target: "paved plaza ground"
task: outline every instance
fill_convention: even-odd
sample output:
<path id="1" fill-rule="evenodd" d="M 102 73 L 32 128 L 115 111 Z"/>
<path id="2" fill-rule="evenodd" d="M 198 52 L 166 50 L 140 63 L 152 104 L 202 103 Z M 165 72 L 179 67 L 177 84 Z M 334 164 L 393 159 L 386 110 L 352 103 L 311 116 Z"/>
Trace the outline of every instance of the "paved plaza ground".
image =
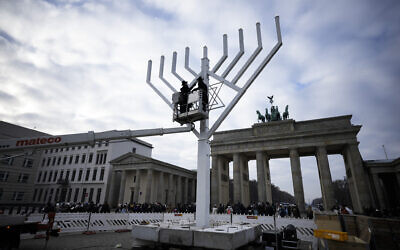
<path id="1" fill-rule="evenodd" d="M 22 239 L 20 245 L 20 250 L 33 250 L 42 249 L 51 250 L 74 249 L 82 249 L 86 250 L 97 249 L 131 249 L 132 242 L 131 239 L 131 232 L 114 233 L 116 232 L 103 232 L 91 235 L 75 234 L 65 234 L 58 237 L 51 237 L 48 242 L 46 248 L 45 245 L 46 239 Z M 117 248 L 117 244 L 121 244 L 121 247 Z"/>

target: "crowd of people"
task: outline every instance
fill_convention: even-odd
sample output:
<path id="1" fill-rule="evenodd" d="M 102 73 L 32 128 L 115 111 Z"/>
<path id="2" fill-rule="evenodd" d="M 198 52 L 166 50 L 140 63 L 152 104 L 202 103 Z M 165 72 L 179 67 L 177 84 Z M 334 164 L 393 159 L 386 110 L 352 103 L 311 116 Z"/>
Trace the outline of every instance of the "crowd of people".
<path id="1" fill-rule="evenodd" d="M 194 213 L 196 209 L 195 205 L 193 204 L 179 204 L 178 203 L 176 207 L 171 207 L 166 204 L 162 204 L 157 202 L 158 203 L 131 203 L 119 204 L 115 211 L 115 212 L 120 213 L 148 213 L 157 212 L 162 213 L 166 212 L 183 213 Z"/>
<path id="2" fill-rule="evenodd" d="M 86 203 L 59 203 L 53 204 L 49 203 L 45 206 L 37 208 L 19 207 L 10 208 L 10 215 L 15 208 L 17 214 L 29 214 L 37 212 L 47 213 L 49 211 L 53 211 L 59 213 L 82 213 L 86 212 L 99 213 L 108 213 L 112 212 L 121 213 L 193 213 L 196 211 L 196 206 L 194 203 L 186 204 L 178 204 L 173 207 L 166 204 L 158 203 L 130 203 L 120 204 L 115 208 L 111 209 L 107 202 L 103 204 L 96 204 L 92 202 Z M 271 204 L 267 202 L 253 202 L 249 205 L 245 207 L 242 203 L 238 202 L 234 204 L 222 204 L 210 206 L 210 212 L 213 214 L 241 214 L 252 215 L 271 216 L 275 215 L 281 217 L 291 217 L 298 218 L 305 216 L 310 219 L 313 219 L 314 211 L 324 211 L 322 204 L 312 207 L 307 205 L 305 214 L 301 215 L 299 209 L 295 204 L 283 203 Z M 364 208 L 364 215 L 376 217 L 400 217 L 400 208 L 392 211 L 368 208 Z M 344 205 L 336 205 L 329 211 L 339 214 L 354 214 L 353 210 L 348 206 Z M 0 209 L 0 213 L 4 209 Z"/>
<path id="3" fill-rule="evenodd" d="M 218 207 L 215 203 L 211 211 L 214 214 L 223 214 L 225 213 L 255 215 L 268 216 L 272 216 L 274 215 L 282 217 L 291 217 L 300 218 L 300 212 L 297 206 L 292 204 L 284 203 L 273 205 L 268 202 L 252 202 L 248 207 L 239 202 L 232 205 L 228 203 L 227 205 L 220 204 Z"/>
<path id="4" fill-rule="evenodd" d="M 79 202 L 77 203 L 57 203 L 54 205 L 51 203 L 47 203 L 47 205 L 41 209 L 41 212 L 46 212 L 50 209 L 60 213 L 82 213 L 86 212 L 99 213 L 110 213 L 111 211 L 110 207 L 106 201 L 104 204 L 96 204 L 92 202 L 81 203 Z"/>

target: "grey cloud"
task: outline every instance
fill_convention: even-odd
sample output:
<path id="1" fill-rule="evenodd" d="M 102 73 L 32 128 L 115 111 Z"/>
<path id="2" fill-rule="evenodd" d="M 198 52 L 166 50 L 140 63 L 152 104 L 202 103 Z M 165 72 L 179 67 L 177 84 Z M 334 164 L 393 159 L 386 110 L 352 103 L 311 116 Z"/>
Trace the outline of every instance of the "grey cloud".
<path id="1" fill-rule="evenodd" d="M 4 31 L 0 29 L 0 41 L 1 43 L 3 39 L 4 42 L 6 42 L 17 45 L 21 45 L 21 43 L 14 39 L 14 38 Z"/>
<path id="2" fill-rule="evenodd" d="M 19 102 L 17 97 L 16 97 L 13 95 L 7 93 L 0 90 L 0 101 L 4 103 L 6 105 L 14 104 L 12 105 L 14 105 Z"/>

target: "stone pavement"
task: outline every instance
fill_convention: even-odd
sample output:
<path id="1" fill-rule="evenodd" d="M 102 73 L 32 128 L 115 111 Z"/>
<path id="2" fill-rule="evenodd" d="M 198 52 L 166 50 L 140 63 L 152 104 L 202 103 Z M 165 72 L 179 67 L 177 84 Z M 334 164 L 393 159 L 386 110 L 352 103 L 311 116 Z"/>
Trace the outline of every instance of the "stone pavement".
<path id="1" fill-rule="evenodd" d="M 90 250 L 98 249 L 102 250 L 109 249 L 131 249 L 132 243 L 131 236 L 131 232 L 124 232 L 120 233 L 110 232 L 102 232 L 91 235 L 84 235 L 80 233 L 74 234 L 65 234 L 58 237 L 50 237 L 46 249 L 45 247 L 46 239 L 22 239 L 20 245 L 20 250 L 47 249 L 45 250 L 81 249 Z M 117 248 L 116 247 L 117 244 L 121 244 L 121 247 Z"/>

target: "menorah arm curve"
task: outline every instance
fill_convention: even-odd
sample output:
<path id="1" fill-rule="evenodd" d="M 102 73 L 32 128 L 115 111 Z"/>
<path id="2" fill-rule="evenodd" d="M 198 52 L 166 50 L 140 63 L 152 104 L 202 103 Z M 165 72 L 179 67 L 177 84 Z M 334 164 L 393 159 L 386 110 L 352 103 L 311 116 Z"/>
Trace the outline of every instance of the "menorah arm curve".
<path id="1" fill-rule="evenodd" d="M 148 62 L 147 77 L 146 81 L 149 86 L 157 93 L 170 108 L 173 109 L 173 106 L 171 102 L 151 83 L 151 76 L 152 62 L 150 59 Z"/>
<path id="2" fill-rule="evenodd" d="M 160 60 L 159 77 L 167 86 L 169 88 L 175 93 L 178 91 L 163 77 L 164 67 L 164 58 L 165 60 L 164 56 L 161 56 Z"/>
<path id="3" fill-rule="evenodd" d="M 171 72 L 178 80 L 179 78 L 179 82 L 180 80 L 181 82 L 185 80 L 180 76 L 180 75 L 176 73 L 176 69 L 177 57 L 177 52 L 175 52 L 177 51 L 173 52 L 173 59 L 172 63 Z"/>
<path id="4" fill-rule="evenodd" d="M 228 47 L 227 34 L 224 34 L 223 37 L 223 54 L 222 56 L 216 64 L 211 71 L 214 73 L 218 72 L 217 71 L 225 61 L 227 59 L 228 55 Z"/>
<path id="5" fill-rule="evenodd" d="M 282 45 L 281 33 L 280 29 L 279 16 L 275 16 L 275 20 L 277 35 L 277 40 L 278 40 L 276 44 L 272 49 L 267 56 L 258 67 L 245 84 L 241 89 L 231 101 L 218 118 L 208 132 L 208 137 L 209 139 L 218 128 L 224 120 L 227 117 L 234 107 L 250 86 L 277 52 Z"/>
<path id="6" fill-rule="evenodd" d="M 248 68 L 253 62 L 258 55 L 262 50 L 263 49 L 262 44 L 261 34 L 260 27 L 260 23 L 257 23 L 256 26 L 257 39 L 258 45 L 254 52 L 253 53 L 242 67 L 235 76 L 232 81 L 233 84 L 236 84 L 238 81 Z"/>
<path id="7" fill-rule="evenodd" d="M 191 48 L 187 47 L 185 49 L 185 69 L 190 72 L 190 73 L 196 77 L 197 75 L 197 74 L 194 70 L 190 68 L 189 63 L 189 59 L 190 49 Z"/>
<path id="8" fill-rule="evenodd" d="M 239 50 L 236 56 L 235 57 L 222 74 L 221 76 L 224 78 L 228 77 L 227 76 L 240 59 L 243 56 L 244 52 L 243 30 L 241 29 L 239 29 Z"/>

